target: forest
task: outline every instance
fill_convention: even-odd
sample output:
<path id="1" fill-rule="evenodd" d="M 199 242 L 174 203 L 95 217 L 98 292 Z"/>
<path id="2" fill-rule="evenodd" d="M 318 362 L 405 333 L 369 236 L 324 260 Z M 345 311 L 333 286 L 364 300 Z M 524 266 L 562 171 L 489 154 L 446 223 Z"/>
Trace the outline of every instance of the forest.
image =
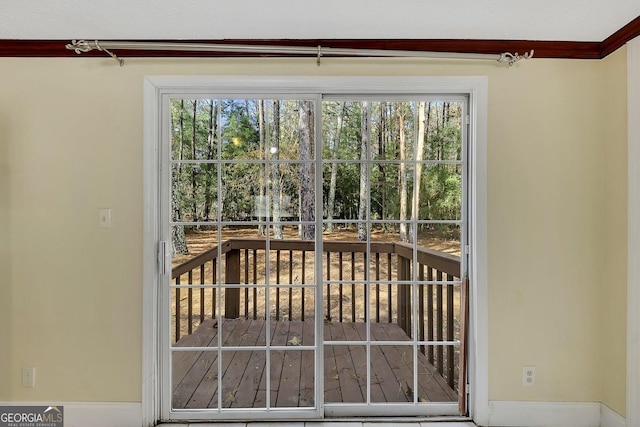
<path id="1" fill-rule="evenodd" d="M 283 239 L 283 228 L 296 228 L 299 239 L 310 240 L 315 238 L 315 202 L 321 200 L 323 233 L 330 233 L 340 229 L 357 230 L 357 240 L 369 240 L 372 231 L 387 233 L 402 241 L 413 241 L 424 230 L 441 233 L 458 233 L 462 207 L 463 151 L 463 101 L 381 101 L 361 100 L 312 102 L 308 100 L 252 99 L 174 99 L 171 103 L 171 163 L 172 173 L 171 206 L 173 255 L 188 253 L 186 236 L 193 230 L 221 226 L 254 228 L 256 236 L 264 236 L 268 231 L 272 238 Z M 316 198 L 316 176 L 320 176 L 322 193 Z M 314 111 L 314 105 L 321 105 L 321 112 Z M 315 129 L 317 123 L 321 123 L 321 129 Z"/>

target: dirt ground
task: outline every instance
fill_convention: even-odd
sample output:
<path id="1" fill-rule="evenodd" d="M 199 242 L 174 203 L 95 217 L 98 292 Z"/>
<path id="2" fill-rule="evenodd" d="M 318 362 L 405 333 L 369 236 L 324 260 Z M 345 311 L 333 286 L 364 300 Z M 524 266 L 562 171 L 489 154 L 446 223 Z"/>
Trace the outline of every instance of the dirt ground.
<path id="1" fill-rule="evenodd" d="M 304 262 L 300 251 L 282 251 L 279 266 L 273 250 L 270 256 L 270 292 L 266 293 L 266 264 L 264 251 L 241 251 L 241 281 L 249 285 L 240 290 L 240 316 L 263 318 L 267 316 L 265 307 L 269 306 L 269 315 L 272 319 L 311 320 L 315 317 L 314 306 L 314 289 L 316 281 L 314 277 L 314 255 L 307 253 Z M 397 321 L 397 285 L 388 283 L 369 285 L 369 304 L 367 304 L 366 267 L 363 253 L 344 253 L 341 266 L 338 254 L 332 254 L 330 261 L 331 280 L 338 280 L 342 269 L 342 281 L 323 288 L 324 311 L 323 316 L 326 321 L 363 321 L 368 318 L 372 321 Z M 224 307 L 224 289 L 216 293 L 211 286 L 204 289 L 172 289 L 172 302 L 174 339 L 188 334 L 195 329 L 200 322 L 200 313 L 203 312 L 205 318 L 217 316 L 219 310 Z M 218 237 L 215 230 L 191 230 L 185 235 L 190 253 L 174 258 L 174 267 L 215 246 Z M 458 255 L 460 251 L 459 241 L 450 235 L 428 230 L 419 235 L 419 243 L 423 246 L 442 252 Z M 376 273 L 374 264 L 370 265 L 370 279 L 378 273 L 381 280 L 397 280 L 396 256 L 392 255 L 391 264 L 383 253 Z M 257 229 L 253 227 L 226 229 L 222 236 L 222 241 L 232 238 L 257 238 Z M 357 241 L 357 230 L 341 228 L 322 235 L 326 240 Z M 214 268 L 212 262 L 205 263 L 203 283 L 208 284 L 217 283 L 216 275 L 225 268 L 223 257 Z M 398 235 L 377 231 L 372 234 L 372 241 L 398 241 Z M 459 317 L 459 287 L 455 286 L 453 300 L 456 324 Z M 284 230 L 284 239 L 297 239 L 297 228 L 289 227 Z M 191 284 L 201 284 L 200 268 L 192 271 Z M 423 308 L 429 304 L 427 291 L 423 290 Z M 448 303 L 444 286 L 442 306 L 445 311 Z M 180 285 L 188 284 L 189 280 L 186 274 L 180 278 Z M 179 292 L 179 315 L 176 319 L 176 297 Z M 437 296 L 433 296 L 434 313 L 438 310 Z M 327 268 L 323 265 L 323 280 L 327 280 Z M 458 335 L 457 324 L 454 335 Z M 181 324 L 175 325 L 177 319 Z"/>
<path id="2" fill-rule="evenodd" d="M 175 266 L 215 246 L 217 239 L 217 229 L 190 229 L 185 233 L 189 254 L 180 255 L 173 259 L 173 265 Z M 460 255 L 460 243 L 458 234 L 451 232 L 439 232 L 435 230 L 427 229 L 418 234 L 418 243 L 422 246 L 454 255 Z M 323 232 L 323 239 L 335 241 L 357 241 L 357 232 L 355 228 L 338 227 L 331 232 Z M 222 241 L 231 238 L 258 238 L 256 227 L 237 227 L 224 229 L 222 235 Z M 400 241 L 399 234 L 374 230 L 371 234 L 371 241 L 381 242 Z M 298 227 L 284 227 L 283 234 L 285 239 L 298 239 Z"/>

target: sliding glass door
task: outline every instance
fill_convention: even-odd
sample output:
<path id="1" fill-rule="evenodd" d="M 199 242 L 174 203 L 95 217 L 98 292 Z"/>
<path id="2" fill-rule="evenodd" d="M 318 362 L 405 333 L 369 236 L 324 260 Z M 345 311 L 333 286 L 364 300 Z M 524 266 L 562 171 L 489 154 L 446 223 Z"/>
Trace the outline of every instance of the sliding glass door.
<path id="1" fill-rule="evenodd" d="M 463 273 L 466 269 L 467 215 L 467 135 L 468 99 L 466 95 L 422 94 L 295 94 L 270 91 L 246 93 L 221 90 L 196 94 L 174 93 L 163 97 L 162 138 L 160 153 L 160 278 L 162 402 L 164 415 L 172 420 L 299 419 L 332 416 L 412 415 L 458 415 L 464 320 Z"/>

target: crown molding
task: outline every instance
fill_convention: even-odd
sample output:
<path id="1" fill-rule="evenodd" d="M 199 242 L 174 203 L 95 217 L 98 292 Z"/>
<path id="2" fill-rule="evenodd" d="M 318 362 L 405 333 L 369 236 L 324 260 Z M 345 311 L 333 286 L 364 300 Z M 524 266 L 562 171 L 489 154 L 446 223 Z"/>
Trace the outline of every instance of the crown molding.
<path id="1" fill-rule="evenodd" d="M 562 41 L 519 40 L 438 39 L 239 39 L 217 40 L 134 40 L 139 41 L 175 42 L 195 43 L 294 46 L 366 49 L 384 49 L 395 50 L 499 54 L 505 52 L 516 52 L 522 54 L 533 49 L 535 58 L 594 59 L 601 59 L 607 56 L 640 34 L 640 15 L 602 42 Z M 32 40 L 0 39 L 0 57 L 77 57 L 76 53 L 64 47 L 71 40 Z M 256 56 L 256 54 L 182 51 L 159 51 L 129 50 L 125 57 L 239 57 Z M 82 55 L 104 57 L 104 52 L 94 51 Z M 274 55 L 262 54 L 258 56 L 276 56 Z"/>
<path id="2" fill-rule="evenodd" d="M 640 35 L 640 16 L 639 16 L 633 20 L 616 32 L 602 42 L 602 58 L 607 56 L 638 36 Z"/>

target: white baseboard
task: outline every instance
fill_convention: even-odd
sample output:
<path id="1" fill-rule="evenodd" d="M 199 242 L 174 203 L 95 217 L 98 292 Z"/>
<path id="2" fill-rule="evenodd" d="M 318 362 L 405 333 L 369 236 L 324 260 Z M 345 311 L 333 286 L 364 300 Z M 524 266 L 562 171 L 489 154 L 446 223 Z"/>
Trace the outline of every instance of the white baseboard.
<path id="1" fill-rule="evenodd" d="M 626 427 L 626 419 L 602 403 L 601 408 L 601 416 L 600 427 Z"/>
<path id="2" fill-rule="evenodd" d="M 593 402 L 580 403 L 566 402 L 522 402 L 500 401 L 489 401 L 489 426 L 549 427 L 600 427 L 601 409 L 601 404 Z"/>
<path id="3" fill-rule="evenodd" d="M 1 401 L 0 406 L 20 406 L 24 405 L 43 406 L 51 406 L 55 405 L 64 407 L 64 427 L 137 427 L 142 426 L 142 403 L 116 402 L 11 402 Z"/>
<path id="4" fill-rule="evenodd" d="M 552 427 L 626 427 L 626 419 L 604 405 L 599 403 L 529 402 L 489 401 L 489 426 Z M 14 402 L 0 401 L 0 406 L 20 406 L 24 405 L 45 406 L 55 405 L 64 407 L 64 427 L 137 427 L 142 426 L 142 403 L 114 402 Z"/>

